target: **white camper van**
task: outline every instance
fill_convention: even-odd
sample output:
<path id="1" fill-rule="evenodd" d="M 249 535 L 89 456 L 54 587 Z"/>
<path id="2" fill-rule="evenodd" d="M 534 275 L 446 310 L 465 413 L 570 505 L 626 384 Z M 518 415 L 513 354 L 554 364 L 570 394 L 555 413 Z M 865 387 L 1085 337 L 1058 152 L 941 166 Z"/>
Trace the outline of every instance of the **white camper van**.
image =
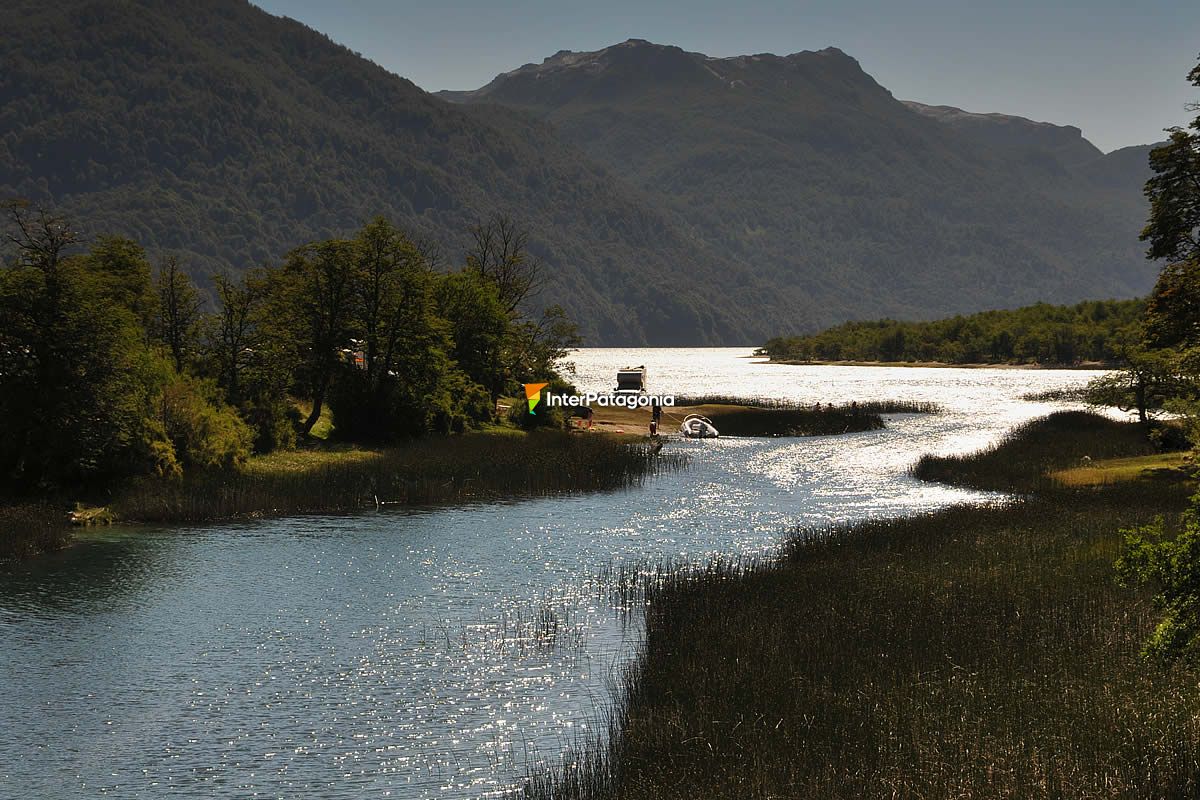
<path id="1" fill-rule="evenodd" d="M 646 393 L 646 367 L 642 366 L 621 368 L 617 374 L 617 385 L 614 392 L 618 394 L 639 393 Z"/>

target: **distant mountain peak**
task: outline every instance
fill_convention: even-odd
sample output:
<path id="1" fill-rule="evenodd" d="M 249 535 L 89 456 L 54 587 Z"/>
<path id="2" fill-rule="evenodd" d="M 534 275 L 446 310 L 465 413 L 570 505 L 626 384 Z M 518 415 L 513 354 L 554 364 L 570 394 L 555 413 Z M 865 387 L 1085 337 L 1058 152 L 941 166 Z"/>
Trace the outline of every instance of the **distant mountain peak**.
<path id="1" fill-rule="evenodd" d="M 902 101 L 909 109 L 954 128 L 982 142 L 989 147 L 1010 150 L 1042 150 L 1051 152 L 1064 164 L 1068 166 L 1085 163 L 1101 156 L 1102 152 L 1082 136 L 1082 132 L 1078 127 L 1037 121 L 1011 114 L 970 112 L 954 106 L 944 105 L 929 105 L 913 101 Z"/>
<path id="2" fill-rule="evenodd" d="M 560 50 L 539 63 L 529 63 L 499 75 L 485 86 L 469 91 L 442 91 L 438 96 L 453 102 L 491 101 L 521 105 L 539 105 L 589 97 L 593 91 L 606 99 L 626 91 L 636 91 L 640 86 L 659 85 L 691 86 L 708 89 L 759 86 L 789 81 L 796 72 L 808 69 L 835 74 L 873 89 L 881 89 L 861 68 L 859 62 L 835 46 L 815 51 L 798 51 L 785 56 L 769 53 L 729 56 L 713 56 L 639 38 L 630 39 L 593 51 Z"/>

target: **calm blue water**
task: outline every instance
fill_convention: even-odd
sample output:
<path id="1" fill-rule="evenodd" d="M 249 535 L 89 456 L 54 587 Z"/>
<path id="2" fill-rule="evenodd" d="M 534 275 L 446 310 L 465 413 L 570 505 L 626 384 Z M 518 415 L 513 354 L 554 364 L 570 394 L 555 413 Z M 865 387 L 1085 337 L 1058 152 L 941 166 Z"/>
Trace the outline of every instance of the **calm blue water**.
<path id="1" fill-rule="evenodd" d="M 1018 423 L 1055 407 L 1019 400 L 1023 393 L 1086 383 L 1090 372 L 1054 371 L 793 367 L 756 363 L 745 349 L 592 350 L 575 355 L 579 387 L 608 389 L 618 366 L 646 364 L 653 392 L 714 393 L 827 402 L 884 398 L 938 401 L 947 411 L 935 416 L 898 416 L 882 431 L 828 438 L 734 439 L 670 444 L 691 453 L 691 468 L 625 492 L 429 510 L 298 518 L 181 529 L 104 530 L 67 552 L 0 572 L 0 798 L 297 797 L 476 798 L 515 784 L 526 769 L 598 734 L 614 673 L 636 653 L 639 631 L 615 612 L 604 574 L 612 565 L 767 553 L 789 526 L 908 513 L 983 496 L 911 481 L 903 471 L 920 453 L 975 450 Z"/>

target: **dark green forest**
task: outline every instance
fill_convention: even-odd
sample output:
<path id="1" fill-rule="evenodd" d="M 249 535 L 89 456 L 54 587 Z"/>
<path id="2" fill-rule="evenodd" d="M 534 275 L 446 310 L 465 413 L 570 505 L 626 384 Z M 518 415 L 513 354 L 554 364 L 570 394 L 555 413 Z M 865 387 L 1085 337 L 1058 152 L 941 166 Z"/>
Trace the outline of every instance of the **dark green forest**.
<path id="1" fill-rule="evenodd" d="M 1083 362 L 1110 364 L 1121 362 L 1140 339 L 1146 303 L 1142 300 L 1088 301 L 1071 306 L 1058 306 L 1042 303 L 1014 310 L 995 310 L 929 322 L 904 322 L 889 320 L 845 323 L 810 336 L 772 338 L 759 351 L 775 361 L 937 362 L 951 364 L 1073 365 Z"/>
<path id="2" fill-rule="evenodd" d="M 527 235 L 505 218 L 494 218 L 469 230 L 472 244 L 456 269 L 438 269 L 429 250 L 381 216 L 370 221 L 348 238 L 319 240 L 296 247 L 269 266 L 212 276 L 217 302 L 209 311 L 183 265 L 171 255 L 153 263 L 139 242 L 110 235 L 86 242 L 64 217 L 16 201 L 7 205 L 5 266 L 0 271 L 0 490 L 5 495 L 45 495 L 142 475 L 172 478 L 195 471 L 226 470 L 243 464 L 251 454 L 291 448 L 308 437 L 328 407 L 338 439 L 365 444 L 389 444 L 431 433 L 454 433 L 494 420 L 497 398 L 516 391 L 518 380 L 554 380 L 556 363 L 577 340 L 574 327 L 555 306 L 531 318 L 521 311 L 541 280 L 540 265 L 529 253 Z M 519 414 L 517 422 L 533 425 L 539 418 Z"/>
<path id="3" fill-rule="evenodd" d="M 349 237 L 365 220 L 379 213 L 448 255 L 462 252 L 474 222 L 500 212 L 533 231 L 532 253 L 548 266 L 540 304 L 562 304 L 590 344 L 733 344 L 810 331 L 848 319 L 881 316 L 923 318 L 1001 305 L 1145 294 L 1152 279 L 1132 245 L 1146 162 L 1097 156 L 1085 164 L 1065 163 L 1062 149 L 1031 140 L 1000 149 L 904 106 L 840 52 L 712 60 L 657 46 L 611 48 L 599 71 L 558 69 L 537 82 L 545 94 L 528 95 L 521 72 L 504 91 L 488 91 L 470 105 L 446 103 L 295 21 L 274 17 L 241 0 L 216 0 L 199 5 L 147 0 L 36 2 L 16 0 L 0 35 L 0 197 L 24 197 L 72 216 L 89 236 L 118 235 L 137 241 L 152 255 L 173 253 L 210 294 L 209 274 L 239 274 L 307 242 Z"/>

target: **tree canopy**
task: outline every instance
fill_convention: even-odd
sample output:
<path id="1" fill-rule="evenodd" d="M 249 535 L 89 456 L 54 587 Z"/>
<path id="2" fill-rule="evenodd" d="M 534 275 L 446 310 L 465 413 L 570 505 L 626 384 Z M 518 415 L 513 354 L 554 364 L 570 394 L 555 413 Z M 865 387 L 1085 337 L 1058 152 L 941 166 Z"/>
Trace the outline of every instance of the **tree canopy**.
<path id="1" fill-rule="evenodd" d="M 1058 306 L 1042 303 L 1015 310 L 992 311 L 929 322 L 902 322 L 891 320 L 846 323 L 811 336 L 775 338 L 767 342 L 760 350 L 774 360 L 816 361 L 938 362 L 952 364 L 1017 364 L 1070 365 L 1082 362 L 1117 363 L 1139 338 L 1145 301 L 1126 300 L 1122 301 L 1090 301 L 1070 306 Z"/>
<path id="2" fill-rule="evenodd" d="M 537 272 L 525 232 L 510 220 L 495 218 L 476 227 L 477 234 L 505 241 L 502 258 L 484 265 L 470 252 L 459 270 L 437 271 L 429 248 L 381 216 L 370 220 L 350 238 L 315 241 L 295 248 L 275 264 L 244 271 L 240 276 L 213 275 L 215 309 L 202 310 L 198 291 L 173 257 L 165 257 L 154 271 L 142 246 L 128 239 L 102 236 L 88 246 L 64 218 L 19 201 L 7 205 L 9 252 L 0 271 L 0 490 L 27 492 L 151 473 L 170 478 L 190 469 L 234 468 L 252 453 L 289 447 L 310 433 L 328 404 L 338 438 L 381 444 L 423 434 L 457 432 L 494 419 L 497 398 L 524 381 L 557 379 L 557 362 L 578 336 L 559 308 L 526 314 Z"/>

